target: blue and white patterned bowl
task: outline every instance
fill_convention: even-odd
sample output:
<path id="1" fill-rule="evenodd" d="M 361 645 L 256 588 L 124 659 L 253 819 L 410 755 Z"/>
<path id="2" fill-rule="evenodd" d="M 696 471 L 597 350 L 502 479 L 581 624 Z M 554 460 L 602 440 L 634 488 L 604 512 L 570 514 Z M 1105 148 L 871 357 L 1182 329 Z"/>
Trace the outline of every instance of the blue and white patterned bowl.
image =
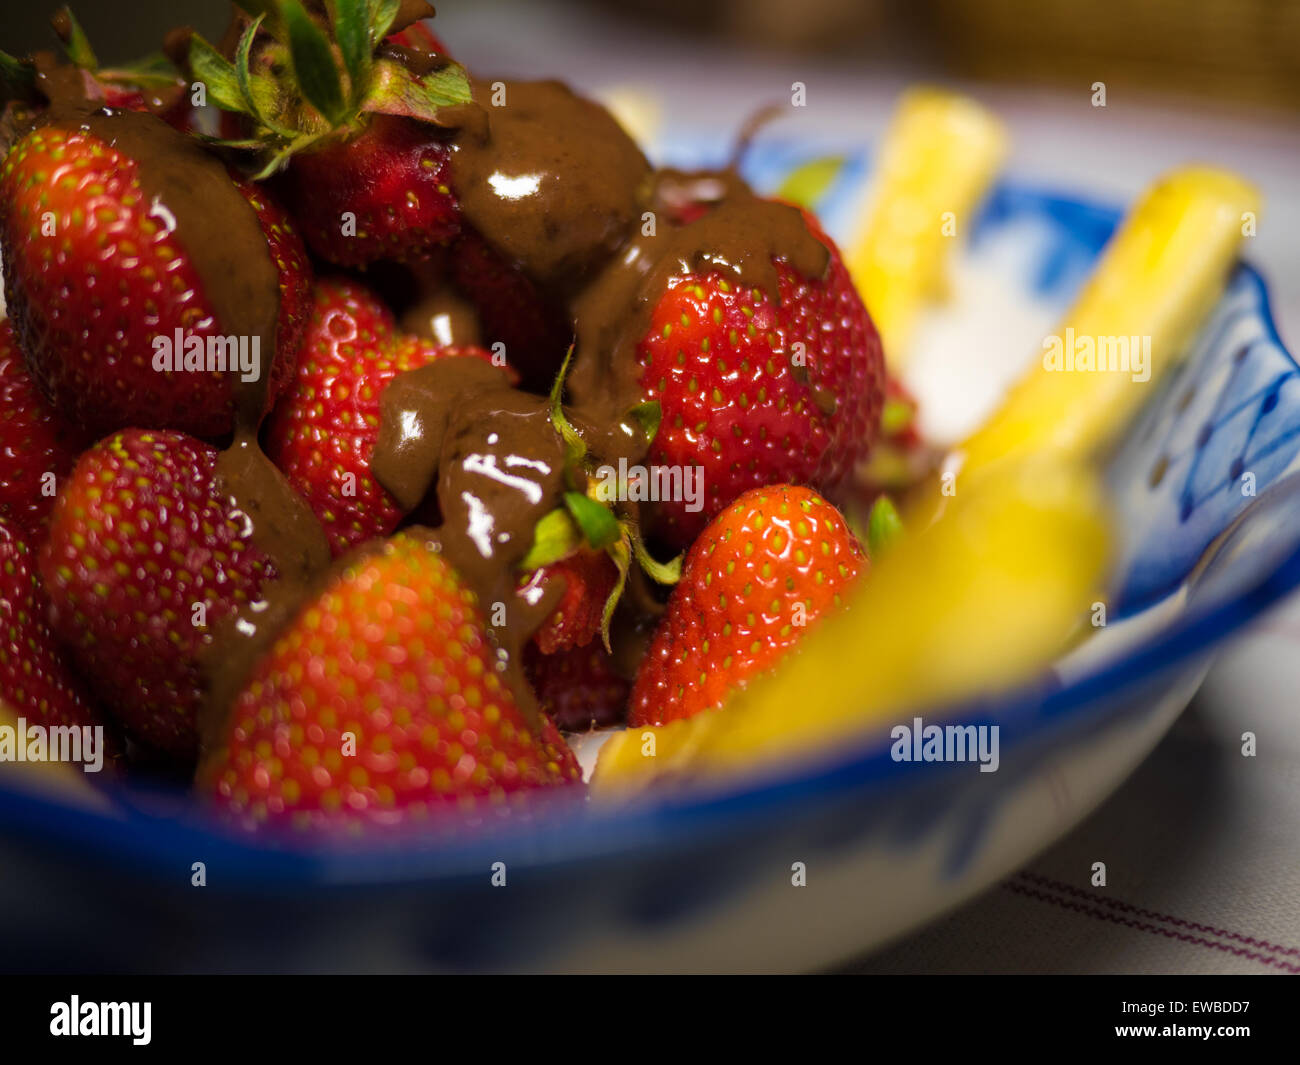
<path id="1" fill-rule="evenodd" d="M 1003 877 L 1065 833 L 1114 790 L 1160 739 L 1196 689 L 1217 646 L 1300 583 L 1300 377 L 1276 333 L 1261 276 L 1242 263 L 1182 368 L 1160 387 L 1109 463 L 1108 477 L 1120 525 L 1121 553 L 1110 596 L 1112 622 L 1038 683 L 996 700 L 949 709 L 964 721 L 1001 725 L 1001 769 L 984 775 L 962 765 L 892 762 L 887 738 L 875 733 L 815 764 L 745 782 L 710 796 L 669 796 L 621 810 L 563 809 L 526 830 L 393 852 L 310 854 L 263 850 L 214 834 L 191 805 L 170 794 L 89 805 L 13 790 L 0 790 L 0 968 L 139 969 L 806 969 L 840 961 L 931 919 Z M 995 278 L 1033 323 L 1063 312 L 1119 218 L 1119 212 L 1006 182 L 995 190 L 969 235 L 963 267 L 969 277 Z M 771 189 L 795 165 L 841 146 L 773 142 L 756 146 L 746 165 L 757 186 Z M 846 233 L 867 172 L 866 156 L 854 151 L 819 208 L 832 234 Z M 995 337 L 1001 347 L 1033 357 L 1043 333 Z M 958 365 L 940 354 L 933 402 Z M 678 143 L 673 162 L 700 162 L 703 153 Z M 206 887 L 192 886 L 195 862 L 205 863 Z M 806 867 L 806 887 L 791 883 L 796 861 Z"/>

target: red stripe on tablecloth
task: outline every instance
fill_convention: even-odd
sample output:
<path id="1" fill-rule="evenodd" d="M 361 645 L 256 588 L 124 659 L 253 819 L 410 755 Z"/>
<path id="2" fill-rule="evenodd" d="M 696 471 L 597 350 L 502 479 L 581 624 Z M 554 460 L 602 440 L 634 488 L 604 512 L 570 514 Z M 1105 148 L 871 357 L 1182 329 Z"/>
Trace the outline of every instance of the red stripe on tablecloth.
<path id="1" fill-rule="evenodd" d="M 1164 922 L 1193 931 L 1210 934 L 1235 941 L 1254 948 L 1291 957 L 1300 957 L 1300 948 L 1282 946 L 1249 936 L 1145 909 L 1110 897 L 1086 891 L 1074 886 L 1023 870 L 1017 875 L 1018 879 L 1079 898 L 1084 899 L 1090 903 L 1114 909 L 1140 917 Z"/>
<path id="2" fill-rule="evenodd" d="M 1087 916 L 1203 947 L 1229 953 L 1289 972 L 1300 974 L 1300 966 L 1270 955 L 1188 934 L 1179 930 L 1135 919 L 1118 912 L 1056 896 L 1010 879 L 1001 885 L 1004 889 Z M 1093 896 L 1086 896 L 1091 903 L 1104 901 Z M 1190 927 L 1193 922 L 1180 922 Z M 1285 951 L 1290 948 L 1273 948 Z M 1173 922 L 1179 919 L 1169 918 Z M 1070 889 L 1071 893 L 1078 889 Z"/>

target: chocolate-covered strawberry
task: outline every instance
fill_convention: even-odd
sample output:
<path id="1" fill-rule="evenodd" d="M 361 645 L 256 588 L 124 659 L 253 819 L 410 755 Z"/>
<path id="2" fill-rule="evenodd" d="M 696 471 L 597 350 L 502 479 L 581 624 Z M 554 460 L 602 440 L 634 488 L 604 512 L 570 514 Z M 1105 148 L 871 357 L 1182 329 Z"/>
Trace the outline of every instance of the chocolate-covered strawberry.
<path id="1" fill-rule="evenodd" d="M 385 388 L 398 375 L 440 358 L 469 357 L 492 361 L 483 349 L 442 347 L 398 330 L 391 311 L 359 282 L 339 278 L 321 280 L 314 289 L 313 302 L 292 385 L 267 424 L 267 453 L 315 512 L 325 530 L 335 556 L 360 542 L 391 533 L 406 511 L 373 477 L 369 465 L 380 430 L 380 398 Z M 502 385 L 509 383 L 506 368 L 500 369 Z"/>
<path id="2" fill-rule="evenodd" d="M 51 603 L 51 626 L 114 715 L 139 739 L 180 759 L 193 758 L 197 749 L 197 715 L 207 687 L 199 658 L 223 620 L 259 596 L 276 569 L 267 555 L 251 538 L 252 523 L 218 482 L 218 451 L 180 432 L 127 430 L 108 437 L 82 455 L 57 500 L 39 565 Z"/>
<path id="3" fill-rule="evenodd" d="M 711 518 L 748 489 L 781 482 L 805 484 L 836 498 L 857 463 L 868 454 L 878 430 L 884 398 L 885 371 L 879 336 L 833 244 L 812 216 L 788 205 L 756 198 L 734 175 L 663 174 L 656 195 L 660 205 L 658 232 L 639 237 L 633 254 L 624 255 L 578 303 L 579 360 L 573 380 L 581 400 L 598 402 L 603 382 L 635 379 L 633 391 L 662 405 L 662 421 L 646 461 L 652 466 L 699 472 L 702 492 L 653 501 L 646 509 L 657 533 L 675 547 L 687 548 Z"/>
<path id="4" fill-rule="evenodd" d="M 291 372 L 308 296 L 308 266 L 302 245 L 264 190 L 233 179 L 219 160 L 153 115 L 57 105 L 43 123 L 18 141 L 0 165 L 0 237 L 8 311 L 31 374 L 45 396 L 67 418 L 103 433 L 131 425 L 177 428 L 205 438 L 229 433 L 240 410 L 251 423 L 267 411 Z"/>
<path id="5" fill-rule="evenodd" d="M 497 667 L 497 655 L 479 602 L 430 536 L 412 529 L 338 564 L 318 595 L 308 600 L 257 666 L 235 702 L 223 737 L 199 771 L 199 789 L 249 829 L 291 829 L 311 834 L 402 829 L 454 813 L 499 814 L 545 790 L 581 785 L 581 771 L 550 719 L 529 710 Z"/>

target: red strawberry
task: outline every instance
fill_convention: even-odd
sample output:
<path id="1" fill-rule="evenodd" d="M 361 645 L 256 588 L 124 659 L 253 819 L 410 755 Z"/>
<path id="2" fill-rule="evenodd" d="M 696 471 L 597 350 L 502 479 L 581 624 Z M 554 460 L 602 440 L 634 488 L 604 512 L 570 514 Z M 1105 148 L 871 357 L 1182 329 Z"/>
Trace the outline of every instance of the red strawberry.
<path id="1" fill-rule="evenodd" d="M 292 205 L 294 218 L 315 254 L 343 266 L 363 266 L 378 260 L 411 261 L 453 241 L 460 231 L 459 211 L 450 189 L 452 151 L 448 141 L 417 120 L 397 116 L 373 115 L 356 136 L 330 140 L 293 156 L 282 180 L 285 201 Z"/>
<path id="2" fill-rule="evenodd" d="M 24 365 L 14 340 L 8 319 L 0 321 L 0 462 L 0 518 L 11 522 L 35 542 L 41 536 L 58 488 L 71 470 L 82 447 L 87 443 L 82 432 L 52 409 L 38 393 Z"/>
<path id="3" fill-rule="evenodd" d="M 95 131 L 50 124 L 23 136 L 0 166 L 0 235 L 8 309 L 29 369 L 41 390 L 67 418 L 105 432 L 133 424 L 178 428 L 209 438 L 229 432 L 240 393 L 239 372 L 155 369 L 156 339 L 173 344 L 178 330 L 187 338 L 251 335 L 238 321 L 218 321 L 210 293 L 230 291 L 225 302 L 236 317 L 262 300 L 279 300 L 273 351 L 262 341 L 258 370 L 269 378 L 264 411 L 291 370 L 307 297 L 307 264 L 301 244 L 263 190 L 230 180 L 221 165 L 189 139 L 152 116 L 113 112 L 96 118 Z M 115 147 L 99 134 L 130 144 L 143 139 L 161 154 L 150 163 L 158 188 L 146 185 L 139 162 L 124 147 Z M 276 279 L 277 291 L 265 295 L 257 287 L 248 252 L 270 258 L 259 276 Z M 202 276 L 197 262 L 222 263 L 231 276 Z M 204 190 L 199 232 L 187 229 L 196 201 L 197 190 Z M 221 214 L 222 204 L 234 207 L 231 219 Z M 197 258 L 187 239 L 203 244 Z M 255 235 L 251 246 L 241 242 L 247 232 Z"/>
<path id="4" fill-rule="evenodd" d="M 627 680 L 615 671 L 609 654 L 600 642 L 594 641 L 584 646 L 543 654 L 533 645 L 525 653 L 528 675 L 540 703 L 559 728 L 573 732 L 614 725 L 622 722 L 627 706 L 629 687 Z"/>
<path id="5" fill-rule="evenodd" d="M 199 787 L 248 827 L 267 825 L 312 830 L 410 825 L 456 809 L 488 812 L 540 789 L 581 782 L 579 765 L 548 718 L 536 732 L 495 665 L 496 656 L 476 601 L 433 544 L 414 531 L 400 534 L 337 568 L 321 595 L 302 610 L 258 666 L 234 706 L 224 744 L 200 768 Z M 347 754 L 349 734 L 356 752 Z"/>
<path id="6" fill-rule="evenodd" d="M 560 308 L 545 299 L 534 284 L 521 272 L 503 260 L 477 233 L 468 232 L 455 244 L 451 258 L 454 277 L 458 288 L 473 302 L 478 311 L 485 345 L 502 344 L 511 363 L 519 369 L 526 384 L 540 391 L 548 389 L 563 362 L 566 351 L 572 340 L 572 330 Z"/>
<path id="7" fill-rule="evenodd" d="M 538 568 L 521 578 L 519 595 L 529 598 L 555 581 L 563 581 L 563 590 L 556 605 L 533 637 L 533 641 L 542 653 L 548 655 L 565 649 L 582 647 L 592 642 L 600 630 L 605 604 L 615 587 L 618 577 L 617 568 L 607 552 L 583 548 L 565 558 Z"/>
<path id="8" fill-rule="evenodd" d="M 867 567 L 866 559 L 839 512 L 809 489 L 787 485 L 776 485 L 747 491 L 711 523 L 688 552 L 682 574 L 636 679 L 629 710 L 629 726 L 658 725 L 721 706 L 730 692 L 745 685 L 787 653 L 819 617 L 840 607 L 843 595 Z"/>
<path id="9" fill-rule="evenodd" d="M 106 439 L 82 455 L 56 502 L 39 564 L 51 602 L 51 625 L 117 718 L 139 738 L 179 758 L 193 757 L 197 746 L 196 717 L 205 686 L 197 658 L 219 622 L 258 594 L 274 570 L 264 553 L 245 538 L 245 522 L 215 485 L 216 449 L 178 432 L 127 430 Z M 205 618 L 193 611 L 197 603 L 205 604 Z"/>
<path id="10" fill-rule="evenodd" d="M 684 500 L 654 505 L 655 530 L 675 547 L 686 548 L 709 520 L 750 487 L 786 482 L 807 484 L 835 496 L 856 462 L 868 453 L 876 434 L 882 408 L 885 372 L 879 336 L 832 242 L 808 213 L 803 215 L 812 234 L 830 249 L 830 266 L 823 280 L 807 280 L 781 259 L 776 261 L 781 303 L 776 306 L 763 290 L 735 286 L 718 274 L 672 277 L 653 311 L 650 328 L 638 349 L 646 395 L 661 402 L 662 422 L 649 457 L 654 464 L 703 468 L 704 506 L 693 514 Z M 795 365 L 799 354 L 807 365 Z"/>
<path id="11" fill-rule="evenodd" d="M 476 348 L 441 348 L 432 343 L 397 331 L 391 311 L 360 283 L 334 278 L 316 284 L 311 316 L 300 352 L 294 382 L 268 422 L 267 453 L 312 508 L 325 530 L 335 557 L 360 542 L 391 533 L 404 514 L 395 501 L 372 477 L 369 462 L 379 433 L 381 392 L 396 375 L 442 357 L 462 355 L 491 359 L 488 353 Z"/>
<path id="12" fill-rule="evenodd" d="M 451 189 L 450 131 L 436 124 L 439 109 L 469 103 L 470 93 L 465 72 L 446 57 L 437 38 L 410 20 L 433 15 L 431 6 L 407 3 L 396 13 L 396 5 L 318 6 L 309 15 L 297 4 L 274 20 L 243 27 L 234 55 L 240 71 L 198 36 L 190 42 L 190 65 L 198 72 L 223 67 L 227 80 L 243 76 L 262 89 L 254 106 L 241 94 L 217 94 L 218 105 L 242 115 L 244 148 L 251 140 L 265 147 L 263 176 L 281 171 L 280 183 L 293 215 L 313 251 L 333 263 L 357 267 L 380 261 L 417 262 L 460 235 L 460 210 Z M 365 55 L 357 40 L 377 43 Z M 365 18 L 369 25 L 350 24 L 353 17 Z"/>
<path id="13" fill-rule="evenodd" d="M 95 707 L 80 678 L 72 673 L 50 631 L 47 619 L 48 604 L 37 574 L 35 555 L 8 524 L 0 520 L 0 638 L 0 694 L 11 709 L 32 725 L 89 726 L 104 725 L 104 719 Z"/>

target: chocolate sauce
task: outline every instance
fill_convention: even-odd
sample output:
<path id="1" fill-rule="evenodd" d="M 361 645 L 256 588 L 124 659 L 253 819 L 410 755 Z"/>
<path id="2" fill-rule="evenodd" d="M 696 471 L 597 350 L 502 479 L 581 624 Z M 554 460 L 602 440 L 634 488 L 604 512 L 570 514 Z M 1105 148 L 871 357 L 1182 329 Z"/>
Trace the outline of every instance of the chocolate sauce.
<path id="1" fill-rule="evenodd" d="M 596 268 L 617 252 L 641 217 L 640 191 L 650 178 L 650 167 L 642 152 L 604 108 L 577 95 L 558 81 L 512 82 L 471 79 L 472 103 L 440 113 L 440 121 L 454 129 L 452 169 L 454 190 L 465 218 L 501 256 L 516 266 L 545 291 L 566 296 L 577 290 Z"/>
<path id="2" fill-rule="evenodd" d="M 259 339 L 262 371 L 256 381 L 244 382 L 232 376 L 236 406 L 247 416 L 258 417 L 264 407 L 276 341 L 279 302 L 279 275 L 256 212 L 234 182 L 222 161 L 204 149 L 197 139 L 183 135 L 152 114 L 105 108 L 85 99 L 84 88 L 72 67 L 53 65 L 47 56 L 36 57 L 40 87 L 52 104 L 38 122 L 43 126 L 84 130 L 135 162 L 141 187 L 149 198 L 151 215 L 175 237 L 196 269 L 218 333 Z"/>
<path id="3" fill-rule="evenodd" d="M 809 231 L 798 208 L 758 198 L 738 176 L 729 172 L 690 174 L 667 170 L 657 173 L 648 200 L 656 224 L 638 228 L 631 240 L 571 304 L 577 344 L 574 370 L 567 384 L 577 403 L 611 417 L 624 413 L 642 397 L 636 345 L 646 335 L 655 306 L 672 277 L 716 272 L 733 284 L 761 289 L 774 302 L 779 302 L 778 274 L 773 259 L 783 259 L 805 278 L 823 278 L 831 262 L 828 248 Z M 703 214 L 682 224 L 675 220 L 689 204 L 706 204 Z"/>
<path id="4" fill-rule="evenodd" d="M 504 372 L 479 358 L 451 356 L 397 376 L 380 397 L 380 434 L 371 461 L 371 472 L 403 509 L 412 510 L 433 487 L 444 523 L 430 533 L 453 568 L 475 593 L 498 652 L 498 663 L 525 714 L 537 723 L 536 701 L 520 669 L 522 648 L 552 609 L 562 587 L 531 588 L 526 596 L 516 594 L 520 563 L 533 544 L 535 527 L 543 516 L 560 505 L 564 482 L 565 449 L 551 421 L 548 400 L 511 388 Z"/>
<path id="5" fill-rule="evenodd" d="M 418 297 L 414 303 L 403 311 L 398 323 L 402 330 L 425 338 L 445 347 L 482 346 L 483 334 L 477 310 L 472 304 L 448 285 L 443 284 L 432 291 Z"/>
<path id="6" fill-rule="evenodd" d="M 436 12 L 434 6 L 426 0 L 399 0 L 398 8 L 388 32 L 390 36 L 399 33 L 414 23 L 422 20 L 435 18 Z"/>

